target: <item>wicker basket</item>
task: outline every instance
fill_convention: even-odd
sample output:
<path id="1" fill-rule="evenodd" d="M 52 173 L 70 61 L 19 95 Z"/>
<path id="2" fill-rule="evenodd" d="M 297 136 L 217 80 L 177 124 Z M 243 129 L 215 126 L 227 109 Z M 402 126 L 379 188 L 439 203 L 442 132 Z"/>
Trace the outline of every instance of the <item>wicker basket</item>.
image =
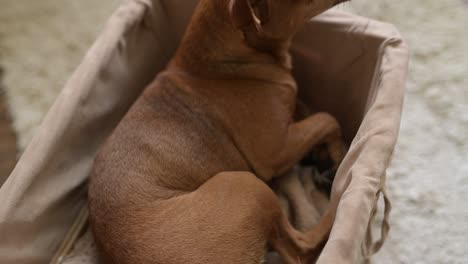
<path id="1" fill-rule="evenodd" d="M 87 54 L 82 63 L 71 77 L 12 173 L 0 191 L 0 263 L 35 263 L 60 262 L 62 256 L 67 254 L 84 230 L 86 223 L 86 181 L 97 149 L 144 88 L 165 65 L 175 49 L 196 1 L 180 0 L 130 0 L 121 6 L 110 19 L 106 28 Z M 293 48 L 295 72 L 302 98 L 316 109 L 330 112 L 338 118 L 351 147 L 336 176 L 330 202 L 336 209 L 336 218 L 330 238 L 317 263 L 362 263 L 381 246 L 382 240 L 373 242 L 368 228 L 374 215 L 379 194 L 384 193 L 385 171 L 390 161 L 398 134 L 408 61 L 408 49 L 395 28 L 391 25 L 336 11 L 329 11 L 312 20 L 296 38 Z M 387 205 L 382 230 L 383 238 L 388 231 L 389 201 L 385 199 Z"/>

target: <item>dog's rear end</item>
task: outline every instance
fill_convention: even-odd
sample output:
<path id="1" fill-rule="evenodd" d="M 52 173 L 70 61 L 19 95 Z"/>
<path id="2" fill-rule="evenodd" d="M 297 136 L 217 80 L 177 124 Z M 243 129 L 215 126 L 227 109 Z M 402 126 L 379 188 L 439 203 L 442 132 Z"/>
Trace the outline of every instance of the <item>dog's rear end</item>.
<path id="1" fill-rule="evenodd" d="M 325 114 L 317 114 L 299 124 L 291 124 L 295 103 L 295 84 L 291 76 L 288 48 L 291 37 L 308 18 L 325 10 L 340 1 L 298 0 L 201 0 L 179 50 L 166 72 L 162 74 L 148 87 L 116 129 L 99 153 L 94 166 L 89 186 L 90 218 L 96 240 L 108 263 L 150 263 L 171 264 L 194 263 L 261 263 L 268 244 L 278 251 L 286 263 L 303 263 L 313 259 L 330 231 L 334 214 L 329 210 L 310 231 L 303 233 L 293 228 L 282 212 L 277 198 L 265 182 L 289 170 L 313 145 L 325 141 L 332 144 L 330 150 L 335 162 L 339 162 L 342 157 L 339 127 L 333 118 Z"/>

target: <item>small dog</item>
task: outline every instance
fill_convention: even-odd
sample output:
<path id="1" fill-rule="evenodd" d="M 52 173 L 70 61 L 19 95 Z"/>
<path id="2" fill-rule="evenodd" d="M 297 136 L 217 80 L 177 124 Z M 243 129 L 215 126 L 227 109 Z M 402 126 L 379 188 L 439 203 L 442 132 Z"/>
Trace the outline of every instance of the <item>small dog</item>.
<path id="1" fill-rule="evenodd" d="M 334 216 L 329 210 L 311 230 L 301 232 L 293 228 L 282 211 L 277 197 L 265 183 L 291 170 L 304 155 L 316 145 L 325 143 L 336 168 L 343 158 L 345 151 L 338 122 L 328 113 L 318 113 L 297 122 L 292 121 L 296 105 L 297 86 L 292 76 L 289 49 L 292 37 L 308 19 L 343 1 L 329 0 L 200 0 L 185 35 L 175 56 L 164 71 L 146 89 L 102 147 L 95 161 L 89 185 L 90 222 L 97 242 L 106 263 L 133 264 L 168 264 L 261 263 L 268 245 L 276 250 L 285 263 L 306 263 L 312 261 L 328 236 Z"/>

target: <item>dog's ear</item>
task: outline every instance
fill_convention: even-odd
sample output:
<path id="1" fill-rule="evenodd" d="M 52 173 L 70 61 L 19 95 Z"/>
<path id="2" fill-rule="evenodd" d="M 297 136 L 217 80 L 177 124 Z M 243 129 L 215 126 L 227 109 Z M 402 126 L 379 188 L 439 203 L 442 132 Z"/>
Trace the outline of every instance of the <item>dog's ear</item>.
<path id="1" fill-rule="evenodd" d="M 260 28 L 268 21 L 270 13 L 269 10 L 269 0 L 230 0 L 229 7 L 230 13 L 232 18 L 234 22 L 237 27 L 242 28 L 246 26 L 254 24 L 258 28 Z"/>

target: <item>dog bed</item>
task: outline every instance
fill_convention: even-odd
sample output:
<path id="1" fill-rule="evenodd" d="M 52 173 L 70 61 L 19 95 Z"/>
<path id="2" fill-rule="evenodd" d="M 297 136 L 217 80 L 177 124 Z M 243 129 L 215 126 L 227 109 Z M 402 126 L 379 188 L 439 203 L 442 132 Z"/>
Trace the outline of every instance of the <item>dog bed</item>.
<path id="1" fill-rule="evenodd" d="M 92 257 L 95 252 L 88 252 L 83 245 L 92 243 L 92 236 L 86 230 L 86 180 L 97 150 L 144 88 L 165 65 L 174 52 L 194 7 L 197 1 L 179 0 L 129 0 L 122 5 L 109 20 L 107 26 L 70 79 L 44 120 L 40 128 L 0 191 L 0 263 L 61 263 L 72 249 L 83 249 L 80 254 L 92 256 L 81 263 L 95 263 L 98 259 Z M 385 171 L 390 161 L 398 134 L 408 61 L 408 49 L 397 30 L 391 25 L 337 11 L 329 11 L 312 20 L 296 38 L 292 49 L 294 57 L 294 73 L 299 85 L 299 93 L 302 100 L 315 109 L 332 113 L 341 123 L 346 140 L 350 143 L 350 148 L 336 175 L 331 194 L 330 204 L 336 209 L 336 217 L 330 237 L 316 263 L 363 263 L 380 248 L 388 231 L 388 214 L 391 206 L 385 194 Z M 385 211 L 381 226 L 381 238 L 377 241 L 372 240 L 370 224 L 375 215 L 378 199 L 382 193 L 384 197 Z"/>

